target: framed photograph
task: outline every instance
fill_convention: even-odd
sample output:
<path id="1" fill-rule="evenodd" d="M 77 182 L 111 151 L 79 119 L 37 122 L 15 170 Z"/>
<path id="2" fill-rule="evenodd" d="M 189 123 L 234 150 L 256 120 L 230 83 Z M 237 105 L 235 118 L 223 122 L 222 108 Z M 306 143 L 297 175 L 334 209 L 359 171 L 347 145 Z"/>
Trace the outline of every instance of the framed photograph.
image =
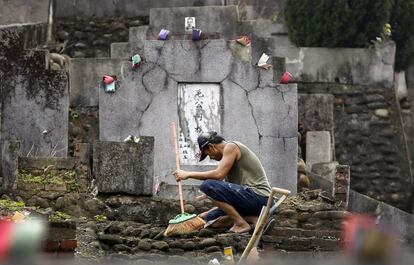
<path id="1" fill-rule="evenodd" d="M 195 17 L 185 17 L 185 31 L 192 31 L 192 29 L 196 27 Z"/>

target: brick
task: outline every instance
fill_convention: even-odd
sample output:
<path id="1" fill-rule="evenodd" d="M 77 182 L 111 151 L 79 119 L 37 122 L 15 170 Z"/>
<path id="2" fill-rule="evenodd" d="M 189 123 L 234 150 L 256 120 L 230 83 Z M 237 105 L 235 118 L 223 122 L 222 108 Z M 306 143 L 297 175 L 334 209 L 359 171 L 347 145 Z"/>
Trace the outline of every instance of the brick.
<path id="1" fill-rule="evenodd" d="M 59 250 L 62 251 L 75 251 L 75 250 L 77 246 L 77 240 L 73 239 L 69 239 L 67 240 L 63 240 L 60 242 L 60 246 Z"/>
<path id="2" fill-rule="evenodd" d="M 59 241 L 53 240 L 44 240 L 42 243 L 42 250 L 48 252 L 53 252 L 58 250 L 59 248 Z"/>

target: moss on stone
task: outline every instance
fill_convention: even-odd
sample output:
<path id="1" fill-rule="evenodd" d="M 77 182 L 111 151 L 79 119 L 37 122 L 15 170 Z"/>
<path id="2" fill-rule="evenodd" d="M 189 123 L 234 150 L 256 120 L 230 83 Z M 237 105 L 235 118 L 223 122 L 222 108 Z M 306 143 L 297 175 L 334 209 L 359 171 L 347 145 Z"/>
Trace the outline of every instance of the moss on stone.
<path id="1" fill-rule="evenodd" d="M 66 185 L 69 189 L 73 190 L 78 187 L 76 179 L 77 172 L 74 170 L 62 171 L 43 173 L 39 175 L 35 174 L 35 172 L 30 172 L 26 170 L 21 170 L 18 172 L 17 181 L 19 183 L 25 183 L 42 185 L 49 184 L 62 185 Z"/>
<path id="2" fill-rule="evenodd" d="M 18 202 L 6 199 L 0 199 L 0 208 L 5 209 L 12 211 L 17 211 L 22 210 L 25 206 L 24 202 Z"/>
<path id="3" fill-rule="evenodd" d="M 104 215 L 95 215 L 94 217 L 96 222 L 103 222 L 107 220 L 107 217 Z"/>
<path id="4" fill-rule="evenodd" d="M 54 222 L 65 221 L 71 219 L 71 217 L 70 215 L 63 212 L 57 211 L 56 212 L 49 216 L 49 221 Z"/>

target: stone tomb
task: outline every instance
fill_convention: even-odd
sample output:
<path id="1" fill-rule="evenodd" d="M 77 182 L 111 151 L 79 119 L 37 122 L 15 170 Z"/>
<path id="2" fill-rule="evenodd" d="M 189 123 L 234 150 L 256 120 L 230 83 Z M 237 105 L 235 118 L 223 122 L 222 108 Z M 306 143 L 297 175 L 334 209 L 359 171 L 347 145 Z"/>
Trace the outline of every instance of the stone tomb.
<path id="1" fill-rule="evenodd" d="M 135 195 L 152 195 L 153 178 L 154 146 L 154 137 L 141 136 L 138 143 L 130 142 L 112 142 L 94 141 L 93 160 L 94 172 L 98 188 L 98 192 L 103 193 L 125 193 Z"/>
<path id="2" fill-rule="evenodd" d="M 260 69 L 253 65 L 243 54 L 251 54 L 251 47 L 242 47 L 233 41 L 217 40 L 209 40 L 197 42 L 189 41 L 160 41 L 146 40 L 143 56 L 146 62 L 138 69 L 132 69 L 130 63 L 125 62 L 115 74 L 118 78 L 116 92 L 111 94 L 99 90 L 100 141 L 121 141 L 129 135 L 150 135 L 155 137 L 154 154 L 154 177 L 167 184 L 177 184 L 171 173 L 175 170 L 175 156 L 172 133 L 169 123 L 176 122 L 183 131 L 194 131 L 187 123 L 192 119 L 193 124 L 197 124 L 197 106 L 193 105 L 194 114 L 192 117 L 181 110 L 179 99 L 179 87 L 187 84 L 198 85 L 202 94 L 207 83 L 218 88 L 209 104 L 203 106 L 201 113 L 209 122 L 202 124 L 202 130 L 215 130 L 221 132 L 226 139 L 241 141 L 254 151 L 262 162 L 272 185 L 296 191 L 297 129 L 297 89 L 295 84 L 283 85 L 276 85 L 272 72 Z M 192 170 L 203 170 L 215 168 L 211 165 L 200 165 L 196 163 L 183 163 L 182 168 Z M 206 111 L 211 102 L 218 105 L 215 111 Z M 199 181 L 185 180 L 184 185 L 198 185 Z M 194 144 L 195 139 L 189 136 L 190 144 Z"/>

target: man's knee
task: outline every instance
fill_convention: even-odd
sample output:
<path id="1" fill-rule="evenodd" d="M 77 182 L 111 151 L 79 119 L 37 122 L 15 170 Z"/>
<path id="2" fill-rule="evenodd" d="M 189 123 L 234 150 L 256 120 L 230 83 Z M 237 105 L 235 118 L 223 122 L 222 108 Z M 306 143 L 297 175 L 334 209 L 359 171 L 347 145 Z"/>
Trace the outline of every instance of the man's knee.
<path id="1" fill-rule="evenodd" d="M 203 182 L 200 187 L 200 190 L 208 196 L 211 196 L 215 189 L 214 187 L 215 185 L 216 180 L 206 179 L 208 180 L 203 181 Z"/>

